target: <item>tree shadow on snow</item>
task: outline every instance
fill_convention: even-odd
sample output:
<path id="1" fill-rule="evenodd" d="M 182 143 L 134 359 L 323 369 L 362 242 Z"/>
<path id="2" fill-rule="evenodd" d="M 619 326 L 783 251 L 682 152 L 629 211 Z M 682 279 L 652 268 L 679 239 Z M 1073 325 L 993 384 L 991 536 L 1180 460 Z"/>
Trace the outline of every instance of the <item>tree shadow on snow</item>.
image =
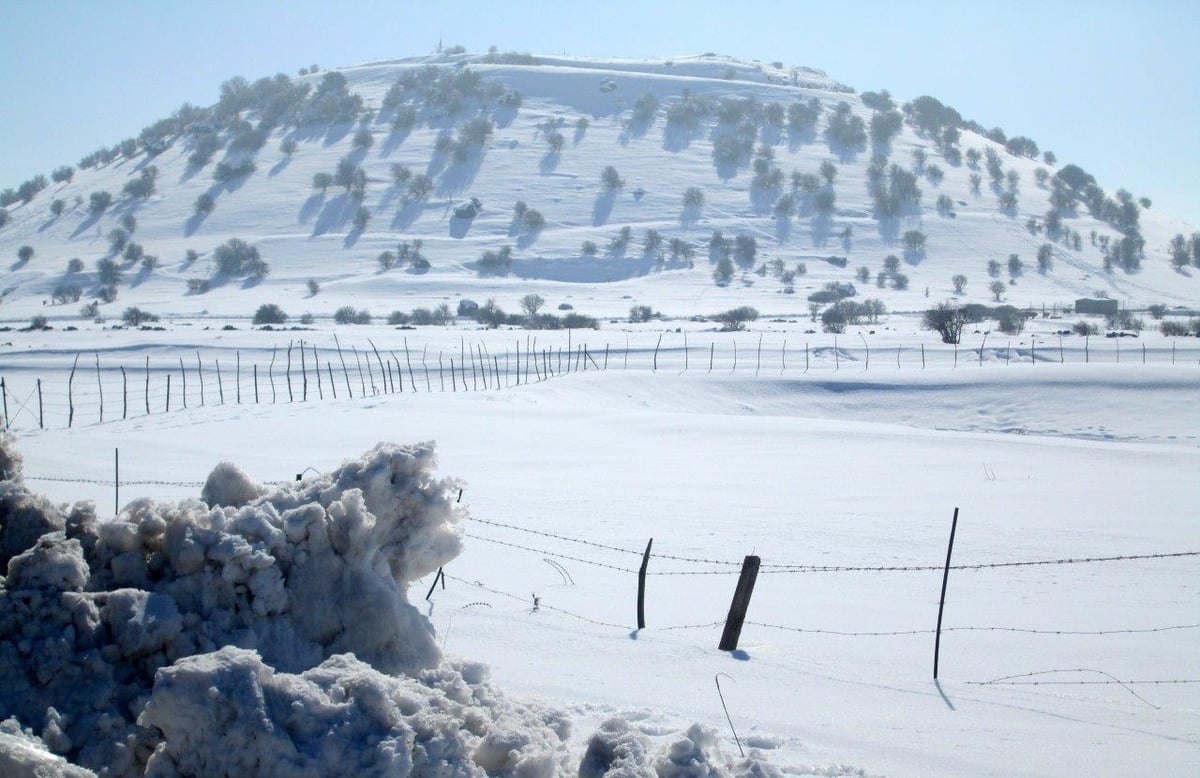
<path id="1" fill-rule="evenodd" d="M 353 217 L 356 210 L 356 203 L 347 193 L 336 196 L 325 204 L 315 221 L 311 236 L 315 237 L 326 233 L 340 231 Z"/>
<path id="2" fill-rule="evenodd" d="M 594 203 L 592 215 L 592 222 L 593 226 L 601 226 L 607 223 L 607 221 L 611 214 L 616 200 L 616 190 L 605 190 L 597 195 Z"/>

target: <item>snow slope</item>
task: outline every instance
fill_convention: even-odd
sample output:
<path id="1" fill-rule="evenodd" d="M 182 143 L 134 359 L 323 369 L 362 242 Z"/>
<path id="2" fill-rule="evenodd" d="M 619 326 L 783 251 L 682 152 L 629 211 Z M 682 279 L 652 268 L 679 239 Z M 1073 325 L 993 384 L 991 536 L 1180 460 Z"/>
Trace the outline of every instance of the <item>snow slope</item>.
<path id="1" fill-rule="evenodd" d="M 116 304 L 100 306 L 110 316 L 132 303 L 160 314 L 249 316 L 261 303 L 274 302 L 291 314 L 329 315 L 344 303 L 370 307 L 376 315 L 468 297 L 481 301 L 492 298 L 509 311 L 525 293 L 538 293 L 554 304 L 586 296 L 585 314 L 623 315 L 634 301 L 680 317 L 751 303 L 765 313 L 796 314 L 807 310 L 806 295 L 831 281 L 852 282 L 856 268 L 867 266 L 872 277 L 859 294 L 882 298 L 891 310 L 914 310 L 952 295 L 951 276 L 967 275 L 966 300 L 990 301 L 985 263 L 1018 254 L 1026 267 L 1003 297 L 1014 305 L 1071 304 L 1077 297 L 1102 292 L 1136 308 L 1154 302 L 1195 307 L 1199 296 L 1195 274 L 1174 272 L 1165 254 L 1170 235 L 1194 230 L 1148 209 L 1141 216 L 1147 254 L 1139 273 L 1103 272 L 1100 249 L 1089 241 L 1090 232 L 1113 236 L 1115 230 L 1085 214 L 1065 222 L 1084 237 L 1080 251 L 1055 242 L 1053 270 L 1039 275 L 1034 254 L 1047 237 L 1026 230 L 1029 217 L 1041 220 L 1049 207 L 1048 190 L 1034 182 L 1038 161 L 1008 154 L 997 144 L 966 130 L 960 148 L 999 151 L 1004 168 L 1020 175 L 1016 211 L 1002 212 L 987 178 L 979 193 L 971 192 L 969 164 L 948 165 L 933 142 L 906 124 L 890 145 L 888 162 L 914 169 L 913 151 L 922 150 L 946 175 L 939 185 L 920 177 L 922 207 L 893 224 L 875 221 L 865 178 L 873 147 L 851 152 L 831 146 L 822 135 L 830 113 L 841 100 L 867 123 L 872 113 L 855 94 L 822 74 L 705 56 L 663 61 L 541 58 L 538 65 L 489 64 L 476 58 L 413 58 L 344 68 L 349 85 L 376 114 L 363 124 L 375 140 L 369 150 L 354 150 L 355 125 L 276 129 L 257 153 L 222 151 L 203 169 L 187 165 L 193 142 L 183 137 L 151 160 L 144 153 L 76 173 L 72 183 L 53 184 L 27 204 L 9 207 L 11 223 L 0 231 L 0 256 L 13 258 L 2 272 L 3 317 L 16 323 L 42 313 L 54 320 L 77 318 L 79 304 L 43 306 L 59 284 L 78 284 L 86 298 L 96 292 L 95 263 L 109 253 L 107 236 L 127 213 L 137 217 L 133 239 L 162 263 L 150 273 L 126 262 Z M 490 139 L 460 162 L 434 149 L 439 133 L 461 127 L 471 111 L 446 119 L 422 107 L 412 131 L 393 132 L 382 98 L 398 76 L 432 65 L 453 69 L 459 59 L 489 83 L 523 95 L 519 110 L 488 103 L 481 113 L 495 123 Z M 816 98 L 826 113 L 812 133 L 795 135 L 763 123 L 754 143 L 770 147 L 785 181 L 768 196 L 754 190 L 750 156 L 733 165 L 714 165 L 714 138 L 728 130 L 708 116 L 691 132 L 667 125 L 666 111 L 687 99 L 735 97 L 786 106 Z M 788 295 L 776 276 L 742 273 L 728 287 L 715 286 L 706 245 L 714 229 L 758 239 L 758 267 L 778 258 L 787 270 L 802 262 L 808 267 Z M 202 295 L 186 295 L 186 280 L 210 275 L 212 249 L 233 236 L 257 246 L 272 270 L 262 283 L 227 282 Z M 836 162 L 836 212 L 826 221 L 807 211 L 782 221 L 771 214 L 775 196 L 789 192 L 792 171 L 815 174 L 823 161 Z M 358 206 L 340 187 L 314 191 L 313 175 L 332 172 L 343 157 L 361 166 L 369 180 L 362 203 L 372 218 L 361 234 L 351 224 Z M 433 267 L 425 274 L 402 268 L 380 273 L 376 255 L 418 238 Z M 689 243 L 696 257 L 658 262 L 640 249 L 647 228 Z M 429 199 L 407 203 L 390 175 L 393 162 L 430 175 L 435 185 Z M 513 204 L 519 199 L 543 214 L 547 226 L 533 237 L 512 234 Z M 484 251 L 513 246 L 513 266 L 506 276 L 480 277 L 475 264 Z M 903 256 L 909 289 L 875 288 L 874 279 L 888 254 Z M 157 192 L 144 201 L 120 196 L 123 186 L 152 163 L 158 169 Z M 252 157 L 257 171 L 224 185 L 212 180 L 216 162 Z M 912 228 L 929 236 L 925 255 L 905 255 L 897 239 Z M 452 207 L 472 196 L 483 202 L 482 214 L 468 222 L 452 218 Z M 102 189 L 118 199 L 99 219 L 87 212 L 88 196 Z M 622 226 L 633 230 L 630 247 L 610 257 L 604 249 Z M 706 202 L 696 213 L 685 212 L 681 197 L 691 185 L 702 189 Z M 605 193 L 600 172 L 610 164 L 624 177 L 624 188 Z M 550 154 L 544 122 L 561 122 L 564 148 Z M 648 120 L 634 120 L 634 104 L 652 94 L 659 104 Z M 215 198 L 215 211 L 200 219 L 192 206 L 203 193 Z M 955 217 L 939 216 L 934 202 L 943 193 L 954 203 Z M 601 249 L 597 258 L 581 256 L 581 245 L 590 239 Z M 66 277 L 70 258 L 82 259 L 86 272 Z M 29 263 L 13 261 L 22 244 L 36 251 Z M 67 210 L 56 218 L 48 210 L 53 199 L 63 199 Z M 290 158 L 278 149 L 284 138 L 299 144 Z M 320 283 L 320 295 L 309 297 L 307 280 Z M 188 248 L 201 253 L 197 263 L 183 260 Z M 829 256 L 846 257 L 845 268 L 828 263 Z M 316 85 L 324 73 L 300 79 Z"/>

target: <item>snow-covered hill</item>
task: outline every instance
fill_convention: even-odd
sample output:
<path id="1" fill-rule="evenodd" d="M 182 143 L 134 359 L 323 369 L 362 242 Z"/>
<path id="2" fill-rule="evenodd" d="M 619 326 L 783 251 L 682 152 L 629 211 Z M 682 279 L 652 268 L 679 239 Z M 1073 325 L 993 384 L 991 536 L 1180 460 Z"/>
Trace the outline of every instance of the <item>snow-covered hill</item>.
<path id="1" fill-rule="evenodd" d="M 1195 307 L 1200 300 L 1200 273 L 1174 269 L 1168 243 L 1194 229 L 1114 194 L 1121 182 L 1101 182 L 1101 220 L 1091 215 L 1086 187 L 1067 190 L 1075 204 L 1059 202 L 1061 228 L 1046 225 L 1057 180 L 1081 180 L 1025 147 L 1021 157 L 955 119 L 952 133 L 937 102 L 894 103 L 893 137 L 880 144 L 871 135 L 872 120 L 887 124 L 886 97 L 857 94 L 819 71 L 705 55 L 653 61 L 464 54 L 402 59 L 249 84 L 229 82 L 214 110 L 184 109 L 121 150 L 102 151 L 89 167 L 7 206 L 8 223 L 0 229 L 0 318 L 19 323 L 41 313 L 54 321 L 80 318 L 80 307 L 112 287 L 117 297 L 97 310 L 111 317 L 132 304 L 166 316 L 249 316 L 263 303 L 276 303 L 291 315 L 329 316 L 343 304 L 369 308 L 374 314 L 491 298 L 511 312 L 528 292 L 593 316 L 625 315 L 634 303 L 678 317 L 752 304 L 765 314 L 807 314 L 808 296 L 832 282 L 856 284 L 858 296 L 881 298 L 892 311 L 918 310 L 942 298 L 1030 306 L 1070 305 L 1077 297 L 1107 295 L 1132 308 L 1155 303 Z M 270 273 L 262 279 L 216 274 L 214 250 L 234 237 L 256 248 Z M 1145 249 L 1140 262 L 1105 261 L 1129 226 L 1130 212 Z M 711 241 L 717 229 L 730 242 L 732 275 L 724 285 L 714 281 L 722 250 Z M 314 187 L 314 175 L 335 173 L 345 159 L 345 186 Z M 112 234 L 119 229 L 139 248 L 114 252 Z M 248 162 L 254 170 L 217 182 L 217 172 Z M 208 162 L 191 163 L 206 138 L 215 140 Z M 455 217 L 473 197 L 482 205 L 475 216 Z M 102 212 L 90 206 L 100 191 L 114 199 Z M 518 200 L 543 220 L 516 218 Z M 395 267 L 381 270 L 382 253 L 399 255 Z M 153 177 L 152 194 L 137 196 L 137 184 Z M 404 259 L 405 248 L 428 260 L 428 267 Z M 923 248 L 904 241 L 908 233 L 924 235 Z M 607 188 L 601 174 L 609 165 L 617 172 Z M 966 276 L 965 290 L 955 294 L 955 275 Z M 211 213 L 197 211 L 200 198 L 210 198 Z M 411 185 L 428 175 L 428 193 Z M 649 229 L 662 238 L 646 248 Z"/>

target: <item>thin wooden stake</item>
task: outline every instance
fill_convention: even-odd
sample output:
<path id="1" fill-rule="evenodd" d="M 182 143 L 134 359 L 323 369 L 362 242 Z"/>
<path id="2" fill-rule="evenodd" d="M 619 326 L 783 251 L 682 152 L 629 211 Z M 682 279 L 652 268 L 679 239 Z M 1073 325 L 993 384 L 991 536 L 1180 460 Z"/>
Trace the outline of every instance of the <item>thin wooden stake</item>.
<path id="1" fill-rule="evenodd" d="M 644 629 L 646 625 L 645 622 L 645 611 L 644 607 L 645 599 L 645 585 L 653 538 L 651 538 L 647 544 L 639 571 L 638 580 L 637 615 L 637 619 L 638 629 Z"/>
<path id="2" fill-rule="evenodd" d="M 290 403 L 294 403 L 294 397 L 292 389 L 290 373 L 292 361 L 292 352 L 294 345 L 293 341 L 289 339 L 289 345 L 286 354 L 286 358 L 285 379 Z"/>
<path id="3" fill-rule="evenodd" d="M 333 399 L 337 400 L 336 387 L 336 382 L 333 375 L 331 362 L 327 360 L 327 376 L 330 382 Z"/>
<path id="4" fill-rule="evenodd" d="M 383 390 L 385 394 L 388 393 L 387 377 L 380 354 L 372 340 L 368 338 L 368 341 L 376 357 L 381 373 L 381 381 L 384 385 Z"/>
<path id="5" fill-rule="evenodd" d="M 273 345 L 271 360 L 268 369 L 269 380 L 272 393 L 272 404 L 275 404 L 276 400 L 276 392 L 273 380 L 273 367 L 276 357 L 276 347 Z"/>
<path id="6" fill-rule="evenodd" d="M 198 379 L 200 386 L 200 392 L 201 406 L 205 406 L 205 391 L 202 368 L 202 365 L 199 351 L 197 350 L 196 354 L 197 358 L 197 365 Z"/>
<path id="7" fill-rule="evenodd" d="M 3 398 L 3 406 L 5 430 L 11 430 L 11 425 L 8 409 L 6 379 L 0 376 L 0 394 Z"/>
<path id="8" fill-rule="evenodd" d="M 40 377 L 37 381 L 38 407 L 39 429 L 44 429 L 43 401 L 42 390 L 42 383 Z M 6 412 L 6 419 L 7 417 L 7 410 Z"/>
<path id="9" fill-rule="evenodd" d="M 150 411 L 149 395 L 150 379 L 149 356 L 146 356 L 144 397 L 146 414 L 149 415 Z"/>
<path id="10" fill-rule="evenodd" d="M 219 401 L 222 406 L 224 405 L 223 384 L 219 362 L 219 360 L 215 360 L 216 369 L 218 381 L 219 397 Z"/>
<path id="11" fill-rule="evenodd" d="M 319 367 L 319 358 L 317 348 L 314 343 L 312 347 L 313 351 L 314 371 L 315 375 L 316 375 L 319 399 L 323 401 L 323 388 L 321 375 Z"/>
<path id="12" fill-rule="evenodd" d="M 302 339 L 299 344 L 299 351 L 301 362 L 302 390 L 302 403 L 307 401 L 308 382 L 306 366 L 307 356 L 305 346 Z"/>
<path id="13" fill-rule="evenodd" d="M 128 403 L 128 398 L 127 375 L 124 367 L 120 366 L 122 377 L 122 389 L 123 403 L 122 420 L 127 419 Z"/>
<path id="14" fill-rule="evenodd" d="M 755 375 L 758 376 L 761 368 L 761 355 L 763 339 L 763 336 L 760 332 L 760 337 L 758 342 L 757 351 L 756 366 L 756 370 Z"/>
<path id="15" fill-rule="evenodd" d="M 253 377 L 254 397 L 254 401 L 256 405 L 260 403 L 259 397 L 257 363 L 253 364 Z"/>
<path id="16" fill-rule="evenodd" d="M 362 368 L 361 360 L 356 346 L 352 346 L 352 350 L 354 354 L 358 373 L 360 378 L 360 388 L 362 397 L 366 397 L 366 383 Z M 373 378 L 372 380 L 372 386 L 373 384 Z"/>
<path id="17" fill-rule="evenodd" d="M 334 336 L 338 354 L 342 367 L 348 394 L 351 400 L 353 399 L 353 395 L 347 368 L 337 335 L 335 334 Z"/>
<path id="18" fill-rule="evenodd" d="M 236 403 L 240 405 L 242 401 L 241 399 L 240 384 L 240 349 L 235 352 L 236 363 L 235 361 L 235 381 Z"/>
<path id="19" fill-rule="evenodd" d="M 170 406 L 171 386 L 171 375 L 168 371 L 167 376 L 166 389 L 165 408 L 165 412 L 169 413 Z"/>
<path id="20" fill-rule="evenodd" d="M 656 345 L 654 353 L 653 362 L 653 372 L 657 372 L 657 361 L 659 349 L 662 339 L 662 333 L 660 333 Z"/>
<path id="21" fill-rule="evenodd" d="M 103 422 L 104 416 L 104 409 L 103 390 L 98 352 L 95 352 L 95 364 L 97 379 L 99 398 L 99 414 L 100 422 Z"/>
<path id="22" fill-rule="evenodd" d="M 952 525 L 947 552 L 940 598 L 935 636 L 935 647 L 933 672 L 934 680 L 938 680 L 941 629 L 948 576 L 958 517 L 959 510 L 956 506 L 953 514 Z"/>
<path id="23" fill-rule="evenodd" d="M 68 396 L 69 408 L 68 427 L 72 427 L 74 414 L 73 395 L 73 381 L 79 357 L 77 352 L 68 381 Z"/>

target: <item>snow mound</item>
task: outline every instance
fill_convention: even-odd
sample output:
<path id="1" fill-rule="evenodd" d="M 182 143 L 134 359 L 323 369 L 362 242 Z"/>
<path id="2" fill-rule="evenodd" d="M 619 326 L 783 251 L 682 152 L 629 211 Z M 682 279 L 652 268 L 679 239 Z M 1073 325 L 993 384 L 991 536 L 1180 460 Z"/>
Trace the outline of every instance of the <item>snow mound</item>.
<path id="1" fill-rule="evenodd" d="M 117 775 L 140 773 L 150 755 L 163 747 L 161 729 L 138 725 L 137 717 L 151 698 L 157 672 L 185 659 L 230 646 L 253 651 L 261 667 L 289 674 L 313 669 L 334 655 L 351 654 L 380 674 L 415 674 L 440 664 L 431 624 L 406 600 L 407 583 L 452 560 L 461 550 L 456 481 L 436 478 L 433 445 L 381 445 L 326 476 L 269 492 L 232 465 L 222 464 L 205 485 L 205 498 L 227 498 L 238 505 L 209 505 L 193 499 L 171 504 L 142 499 L 130 503 L 115 521 L 98 522 L 90 502 L 61 508 L 26 490 L 17 467 L 0 486 L 0 551 L 8 571 L 0 592 L 0 694 L 1 708 L 38 733 L 52 726 L 63 734 L 45 741 L 79 763 Z M 0 446 L 4 462 L 19 462 L 6 440 Z"/>
<path id="2" fill-rule="evenodd" d="M 565 739 L 570 733 L 560 726 L 555 713 L 508 703 L 483 681 L 485 674 L 478 664 L 449 665 L 410 678 L 385 675 L 351 655 L 338 655 L 299 675 L 276 672 L 254 652 L 227 646 L 217 652 L 186 658 L 161 671 L 138 723 L 162 731 L 164 738 L 146 763 L 147 775 L 293 775 L 338 776 L 431 775 L 548 777 L 565 773 Z"/>

